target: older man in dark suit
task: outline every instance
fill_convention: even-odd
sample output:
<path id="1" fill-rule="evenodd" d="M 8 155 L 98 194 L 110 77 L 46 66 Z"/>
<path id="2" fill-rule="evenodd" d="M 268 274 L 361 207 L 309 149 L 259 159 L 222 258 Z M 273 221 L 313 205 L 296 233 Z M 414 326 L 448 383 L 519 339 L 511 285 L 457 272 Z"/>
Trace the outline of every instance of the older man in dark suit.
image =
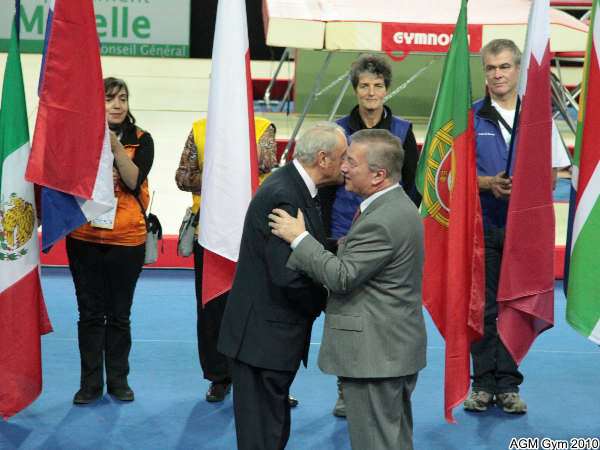
<path id="1" fill-rule="evenodd" d="M 290 433 L 290 406 L 288 402 L 289 389 L 302 360 L 306 366 L 313 321 L 325 307 L 326 292 L 322 285 L 286 266 L 291 250 L 287 243 L 270 233 L 267 217 L 273 208 L 279 208 L 295 215 L 301 209 L 305 211 L 307 228 L 320 243 L 326 243 L 326 235 L 321 216 L 317 188 L 328 184 L 341 182 L 340 167 L 348 144 L 342 128 L 335 124 L 324 121 L 307 130 L 297 142 L 293 161 L 275 172 L 262 184 L 252 201 L 246 215 L 237 270 L 222 322 L 218 347 L 220 352 L 232 358 L 232 376 L 238 449 L 267 450 L 279 450 L 285 447 Z"/>
<path id="2" fill-rule="evenodd" d="M 329 289 L 323 338 L 318 365 L 324 372 L 337 375 L 342 379 L 352 449 L 404 450 L 413 449 L 411 396 L 416 384 L 418 371 L 425 367 L 426 333 L 422 311 L 421 290 L 423 255 L 423 235 L 421 219 L 415 206 L 399 184 L 403 159 L 402 143 L 387 130 L 363 130 L 354 134 L 342 167 L 346 188 L 364 198 L 347 236 L 339 244 L 337 256 L 326 250 L 305 225 L 302 210 L 296 219 L 282 209 L 276 209 L 269 216 L 273 233 L 290 243 L 293 250 L 286 266 L 290 269 L 303 272 Z"/>

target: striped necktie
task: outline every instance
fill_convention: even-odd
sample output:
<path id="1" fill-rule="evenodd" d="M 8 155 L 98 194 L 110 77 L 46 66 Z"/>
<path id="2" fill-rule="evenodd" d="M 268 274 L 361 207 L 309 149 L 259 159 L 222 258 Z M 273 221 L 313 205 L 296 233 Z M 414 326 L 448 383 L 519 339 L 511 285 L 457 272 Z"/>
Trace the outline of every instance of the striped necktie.
<path id="1" fill-rule="evenodd" d="M 360 216 L 361 214 L 361 209 L 359 206 L 354 214 L 352 221 L 352 223 L 353 225 Z"/>

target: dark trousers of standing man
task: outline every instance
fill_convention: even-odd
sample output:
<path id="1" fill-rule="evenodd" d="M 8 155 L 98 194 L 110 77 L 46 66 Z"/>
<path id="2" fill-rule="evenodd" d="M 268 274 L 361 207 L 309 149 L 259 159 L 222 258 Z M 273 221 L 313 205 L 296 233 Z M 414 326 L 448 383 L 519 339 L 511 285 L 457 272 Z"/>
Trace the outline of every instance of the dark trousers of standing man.
<path id="1" fill-rule="evenodd" d="M 290 388 L 297 371 L 282 371 L 259 368 L 234 359 L 232 362 L 234 410 L 238 450 L 284 450 L 289 438 L 291 422 L 290 405 L 288 398 Z"/>
<path id="2" fill-rule="evenodd" d="M 129 370 L 128 360 L 131 347 L 130 315 L 135 287 L 143 265 L 146 245 L 134 246 L 124 246 L 100 244 L 67 238 L 66 245 L 69 264 L 75 287 L 79 313 L 78 330 L 78 337 L 81 362 L 81 387 L 93 390 L 101 390 L 104 384 L 103 380 L 104 364 L 106 364 L 107 386 L 114 388 L 126 387 Z"/>
<path id="3" fill-rule="evenodd" d="M 214 383 L 231 383 L 231 373 L 228 358 L 217 351 L 217 345 L 219 332 L 225 308 L 228 293 L 223 294 L 208 303 L 202 308 L 202 293 L 203 249 L 196 240 L 194 247 L 195 286 L 197 309 L 197 334 L 199 358 L 204 378 Z"/>
<path id="4" fill-rule="evenodd" d="M 485 249 L 486 294 L 484 318 L 484 334 L 482 338 L 471 345 L 471 354 L 473 362 L 473 381 L 472 386 L 473 390 L 482 390 L 492 394 L 512 392 L 518 392 L 524 376 L 519 372 L 517 365 L 498 335 L 497 326 L 498 309 L 497 296 L 504 240 L 505 229 L 491 226 L 487 226 L 484 233 Z"/>

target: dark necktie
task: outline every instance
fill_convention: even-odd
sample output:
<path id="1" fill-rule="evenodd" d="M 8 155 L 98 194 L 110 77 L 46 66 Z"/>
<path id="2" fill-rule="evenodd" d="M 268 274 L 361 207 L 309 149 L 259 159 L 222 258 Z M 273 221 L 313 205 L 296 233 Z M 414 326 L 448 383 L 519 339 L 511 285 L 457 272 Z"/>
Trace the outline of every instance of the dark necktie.
<path id="1" fill-rule="evenodd" d="M 361 214 L 361 210 L 360 207 L 358 207 L 354 215 L 352 220 L 352 224 L 354 224 L 358 218 L 359 218 Z"/>
<path id="2" fill-rule="evenodd" d="M 321 220 L 323 219 L 322 214 L 322 207 L 320 197 L 318 193 L 313 198 L 314 205 L 317 210 Z"/>

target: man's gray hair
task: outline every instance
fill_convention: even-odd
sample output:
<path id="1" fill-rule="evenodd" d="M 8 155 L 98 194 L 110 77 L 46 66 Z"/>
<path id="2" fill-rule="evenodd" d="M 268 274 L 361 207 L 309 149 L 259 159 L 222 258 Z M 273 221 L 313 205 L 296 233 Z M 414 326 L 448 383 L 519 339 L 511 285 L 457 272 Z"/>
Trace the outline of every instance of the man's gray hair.
<path id="1" fill-rule="evenodd" d="M 352 143 L 367 145 L 368 149 L 366 153 L 369 170 L 374 171 L 385 169 L 387 173 L 387 178 L 396 183 L 400 181 L 404 159 L 404 151 L 402 143 L 400 139 L 387 130 L 383 129 L 364 129 L 354 133 L 351 137 Z"/>
<path id="2" fill-rule="evenodd" d="M 506 50 L 512 52 L 513 56 L 513 63 L 519 67 L 521 60 L 521 52 L 515 43 L 515 42 L 509 39 L 495 39 L 487 43 L 480 51 L 482 63 L 485 69 L 485 57 L 488 55 L 497 55 L 502 52 Z"/>
<path id="3" fill-rule="evenodd" d="M 346 136 L 343 128 L 333 122 L 322 121 L 316 123 L 309 128 L 301 135 L 296 144 L 293 157 L 301 163 L 311 165 L 316 161 L 317 154 L 322 151 L 329 155 L 338 144 L 338 135 Z"/>

